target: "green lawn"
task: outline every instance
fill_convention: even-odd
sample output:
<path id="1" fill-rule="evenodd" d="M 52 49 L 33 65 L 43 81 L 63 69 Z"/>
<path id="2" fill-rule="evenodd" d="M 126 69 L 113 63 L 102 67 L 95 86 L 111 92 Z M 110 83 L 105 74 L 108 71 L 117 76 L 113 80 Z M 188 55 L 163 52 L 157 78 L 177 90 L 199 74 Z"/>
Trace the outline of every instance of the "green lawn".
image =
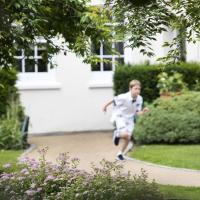
<path id="1" fill-rule="evenodd" d="M 137 159 L 146 161 L 162 165 L 164 165 L 183 168 L 195 169 L 200 170 L 200 145 L 144 145 L 140 146 L 136 146 L 133 150 L 133 151 L 129 153 L 129 156 Z"/>
<path id="2" fill-rule="evenodd" d="M 23 152 L 23 150 L 0 150 L 0 170 L 2 169 L 3 165 L 8 163 L 11 164 L 13 170 L 15 170 L 16 166 L 17 159 Z"/>
<path id="3" fill-rule="evenodd" d="M 159 185 L 160 191 L 162 191 L 165 196 L 165 198 L 170 199 L 175 199 L 192 200 L 200 200 L 200 188 L 198 187 L 187 187 L 179 186 L 163 185 Z"/>

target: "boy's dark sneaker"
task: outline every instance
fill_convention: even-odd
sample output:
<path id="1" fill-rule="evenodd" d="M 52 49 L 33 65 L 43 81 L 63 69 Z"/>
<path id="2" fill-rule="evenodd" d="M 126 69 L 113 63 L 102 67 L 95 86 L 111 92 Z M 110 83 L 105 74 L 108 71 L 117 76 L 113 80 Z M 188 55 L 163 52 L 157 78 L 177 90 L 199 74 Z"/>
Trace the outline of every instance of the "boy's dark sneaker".
<path id="1" fill-rule="evenodd" d="M 116 135 L 114 139 L 114 144 L 117 145 L 119 144 L 120 137 L 116 137 Z"/>
<path id="2" fill-rule="evenodd" d="M 124 156 L 122 154 L 118 154 L 120 155 L 117 155 L 117 160 L 125 160 Z"/>
<path id="3" fill-rule="evenodd" d="M 119 144 L 120 136 L 119 138 L 116 130 L 115 130 L 113 134 L 113 141 L 115 145 L 118 145 Z"/>

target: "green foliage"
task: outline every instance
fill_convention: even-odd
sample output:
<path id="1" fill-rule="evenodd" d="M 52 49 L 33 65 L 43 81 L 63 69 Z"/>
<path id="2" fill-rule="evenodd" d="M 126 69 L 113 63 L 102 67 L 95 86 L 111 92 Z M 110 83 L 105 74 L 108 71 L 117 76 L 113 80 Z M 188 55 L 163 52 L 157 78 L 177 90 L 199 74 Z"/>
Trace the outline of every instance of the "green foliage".
<path id="1" fill-rule="evenodd" d="M 195 80 L 195 84 L 194 84 L 192 89 L 196 91 L 200 91 L 200 81 L 199 80 Z"/>
<path id="2" fill-rule="evenodd" d="M 140 47 L 140 52 L 149 56 L 155 55 L 151 47 L 151 43 L 157 39 L 156 35 L 169 30 L 178 32 L 171 41 L 165 41 L 163 44 L 164 47 L 169 47 L 168 55 L 161 59 L 164 63 L 169 62 L 176 62 L 184 59 L 185 51 L 185 47 L 184 45 L 185 41 L 190 42 L 195 42 L 199 40 L 200 34 L 200 17 L 199 13 L 200 7 L 199 0 L 166 1 L 160 0 L 147 0 L 143 1 L 135 0 L 106 0 L 107 4 L 112 7 L 112 11 L 116 17 L 115 16 L 116 21 L 120 21 L 120 19 L 126 19 L 120 30 L 125 36 L 128 41 L 129 47 L 136 48 Z"/>
<path id="3" fill-rule="evenodd" d="M 156 183 L 147 181 L 147 175 L 143 170 L 140 176 L 133 175 L 129 173 L 126 174 L 122 173 L 122 166 L 114 162 L 110 162 L 105 160 L 101 160 L 100 167 L 93 166 L 91 172 L 89 173 L 85 171 L 76 169 L 79 161 L 75 158 L 70 158 L 67 153 L 60 154 L 57 160 L 57 164 L 46 162 L 45 157 L 46 149 L 40 150 L 41 156 L 38 162 L 32 159 L 25 158 L 22 163 L 21 169 L 15 173 L 7 173 L 6 168 L 4 173 L 0 176 L 0 196 L 4 199 L 35 199 L 39 200 L 46 199 L 53 200 L 57 199 L 62 200 L 68 199 L 69 200 L 142 200 L 164 200 L 163 196 L 160 192 Z"/>
<path id="4" fill-rule="evenodd" d="M 141 7 L 146 6 L 156 1 L 157 0 L 142 0 L 144 1 L 136 0 L 125 0 L 126 3 L 136 7 L 138 7 L 143 6 Z"/>
<path id="5" fill-rule="evenodd" d="M 169 25 L 169 22 L 165 19 L 167 10 L 165 6 L 161 5 L 156 1 L 134 1 L 128 0 L 124 1 L 118 0 L 106 0 L 107 4 L 112 7 L 112 11 L 116 21 L 121 21 L 121 19 L 126 19 L 124 23 L 121 27 L 119 31 L 120 31 L 125 35 L 125 39 L 127 39 L 128 43 L 131 48 L 136 48 L 140 47 L 140 52 L 149 56 L 155 55 L 154 54 L 151 47 L 150 41 L 156 40 L 156 34 L 166 30 L 164 27 Z M 161 17 L 161 13 L 163 13 L 162 15 Z"/>
<path id="6" fill-rule="evenodd" d="M 6 109 L 9 104 L 9 102 L 12 95 L 12 98 L 18 98 L 17 90 L 15 86 L 15 85 L 17 78 L 16 71 L 12 69 L 4 69 L 0 70 L 0 117 L 1 117 L 6 114 Z"/>
<path id="7" fill-rule="evenodd" d="M 0 123 L 0 149 L 6 149 L 4 150 L 13 149 L 22 149 L 22 141 L 21 126 L 21 122 L 19 116 L 19 115 L 21 108 L 18 102 L 14 101 L 12 101 L 7 109 L 7 111 L 6 116 L 2 117 Z"/>
<path id="8" fill-rule="evenodd" d="M 200 143 L 200 120 L 199 116 L 200 112 L 200 92 L 192 92 L 184 94 L 168 99 L 159 99 L 152 103 L 149 107 L 151 111 L 143 116 L 139 117 L 135 131 L 135 137 L 138 143 L 150 144 L 151 143 L 170 143 L 168 144 L 177 143 Z"/>
<path id="9" fill-rule="evenodd" d="M 110 30 L 105 24 L 108 20 L 105 14 L 107 9 L 103 10 L 99 8 L 90 6 L 88 0 L 34 0 L 0 0 L 0 47 L 1 45 L 0 54 L 0 67 L 14 66 L 14 57 L 18 49 L 25 49 L 27 52 L 30 46 L 36 44 L 36 37 L 42 37 L 46 40 L 47 44 L 48 55 L 50 56 L 60 50 L 67 52 L 72 51 L 86 59 L 91 53 L 90 50 L 90 43 L 91 39 L 95 43 L 99 42 L 99 40 L 105 40 L 111 37 Z M 61 42 L 59 44 L 55 42 L 54 38 L 58 38 Z"/>
<path id="10" fill-rule="evenodd" d="M 185 83 L 188 89 L 191 90 L 198 90 L 198 83 L 200 80 L 200 65 L 197 63 L 180 63 L 179 65 L 175 64 L 171 64 L 167 66 L 159 65 L 126 65 L 117 67 L 114 73 L 113 82 L 114 80 L 114 88 L 115 94 L 119 94 L 128 91 L 128 87 L 129 81 L 133 79 L 137 79 L 141 81 L 142 85 L 142 97 L 143 95 L 145 101 L 150 102 L 155 99 L 159 97 L 159 88 L 157 87 L 158 83 L 159 80 L 158 75 L 163 72 L 168 74 L 168 76 L 172 77 L 170 80 L 167 79 L 173 87 L 177 86 L 177 81 L 180 81 L 180 77 L 182 81 L 178 84 L 179 86 L 184 88 L 184 84 L 182 83 Z M 177 75 L 173 76 L 174 72 L 175 74 L 177 73 L 179 77 L 176 77 Z M 181 78 L 180 76 L 179 74 L 181 74 Z"/>

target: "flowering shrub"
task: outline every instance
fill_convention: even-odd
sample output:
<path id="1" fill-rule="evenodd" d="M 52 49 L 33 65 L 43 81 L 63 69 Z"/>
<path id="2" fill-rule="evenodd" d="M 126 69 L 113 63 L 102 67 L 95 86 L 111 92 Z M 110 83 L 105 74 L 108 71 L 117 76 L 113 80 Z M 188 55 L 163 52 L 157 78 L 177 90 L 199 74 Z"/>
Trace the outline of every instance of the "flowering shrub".
<path id="1" fill-rule="evenodd" d="M 177 72 L 173 72 L 172 76 L 165 72 L 161 72 L 158 76 L 158 79 L 157 88 L 159 88 L 160 95 L 161 94 L 165 94 L 171 92 L 179 92 L 184 89 L 186 89 L 186 85 L 183 81 L 183 75 Z"/>
<path id="2" fill-rule="evenodd" d="M 143 170 L 140 176 L 133 176 L 129 173 L 125 174 L 121 173 L 122 166 L 117 164 L 116 162 L 111 162 L 104 160 L 101 161 L 101 167 L 99 168 L 92 166 L 92 172 L 89 173 L 78 169 L 77 167 L 79 160 L 75 158 L 70 158 L 67 153 L 60 154 L 57 160 L 57 164 L 50 163 L 45 160 L 46 148 L 40 151 L 41 156 L 38 162 L 36 160 L 25 158 L 18 164 L 21 166 L 19 171 L 11 173 L 5 171 L 10 167 L 7 163 L 4 173 L 1 174 L 0 179 L 0 197 L 5 200 L 27 200 L 25 199 L 34 200 L 107 200 L 162 200 L 163 196 L 159 191 L 155 182 L 148 183 L 146 174 Z"/>

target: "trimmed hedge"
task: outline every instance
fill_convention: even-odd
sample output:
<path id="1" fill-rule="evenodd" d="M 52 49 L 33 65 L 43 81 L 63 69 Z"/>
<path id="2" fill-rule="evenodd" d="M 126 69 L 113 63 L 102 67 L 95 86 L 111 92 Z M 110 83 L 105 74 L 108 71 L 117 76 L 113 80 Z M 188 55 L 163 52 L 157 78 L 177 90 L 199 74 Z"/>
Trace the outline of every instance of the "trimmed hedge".
<path id="1" fill-rule="evenodd" d="M 13 99 L 18 98 L 17 90 L 15 86 L 15 85 L 17 78 L 17 74 L 15 70 L 10 68 L 4 68 L 0 69 L 0 119 L 4 114 L 5 116 L 7 107 L 8 106 L 12 96 Z"/>
<path id="2" fill-rule="evenodd" d="M 136 141 L 141 144 L 164 143 L 170 144 L 177 143 L 186 144 L 193 143 L 195 144 L 200 142 L 200 92 L 188 92 L 188 93 L 173 97 L 169 99 L 158 99 L 148 106 L 150 110 L 150 112 L 138 118 L 136 126 L 134 133 Z"/>
<path id="3" fill-rule="evenodd" d="M 196 82 L 200 83 L 200 64 L 196 63 L 182 63 L 178 65 L 175 65 L 177 64 L 167 66 L 159 65 L 126 65 L 117 67 L 115 71 L 113 79 L 114 83 L 114 87 L 115 95 L 128 91 L 128 87 L 129 83 L 132 79 L 137 79 L 141 81 L 142 85 L 142 92 L 141 90 L 142 96 L 143 96 L 145 101 L 150 102 L 159 97 L 159 89 L 157 88 L 158 78 L 158 74 L 159 74 L 164 71 L 171 75 L 174 71 L 182 74 L 183 76 L 183 80 L 187 85 L 188 89 L 193 90 L 197 89 L 196 88 L 200 89 L 200 85 L 199 83 L 199 87 L 196 87 Z"/>

